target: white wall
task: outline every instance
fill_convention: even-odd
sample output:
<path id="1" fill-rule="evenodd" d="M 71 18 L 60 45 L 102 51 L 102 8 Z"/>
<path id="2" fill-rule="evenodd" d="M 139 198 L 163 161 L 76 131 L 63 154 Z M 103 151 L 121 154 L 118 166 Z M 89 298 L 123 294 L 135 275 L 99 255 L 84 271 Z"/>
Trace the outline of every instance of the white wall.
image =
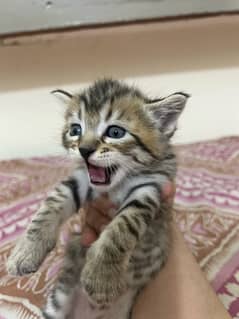
<path id="1" fill-rule="evenodd" d="M 76 90 L 97 78 L 103 76 L 112 76 L 134 82 L 151 95 L 160 95 L 175 91 L 182 90 L 193 94 L 181 119 L 178 132 L 173 141 L 181 143 L 234 134 L 239 134 L 239 92 L 238 88 L 239 78 L 239 43 L 238 39 L 239 23 L 239 17 L 226 17 L 133 26 L 102 30 L 83 31 L 67 35 L 55 35 L 42 41 L 28 40 L 19 45 L 4 47 L 0 47 L 0 158 L 9 158 L 50 154 L 57 154 L 61 151 L 59 134 L 62 123 L 63 106 L 56 101 L 48 92 L 54 87 Z"/>

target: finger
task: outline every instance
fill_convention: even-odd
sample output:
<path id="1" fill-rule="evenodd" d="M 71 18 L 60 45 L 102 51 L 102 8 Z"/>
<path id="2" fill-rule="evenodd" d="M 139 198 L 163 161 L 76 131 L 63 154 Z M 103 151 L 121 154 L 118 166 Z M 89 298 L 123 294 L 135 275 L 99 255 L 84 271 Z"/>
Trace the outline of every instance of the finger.
<path id="1" fill-rule="evenodd" d="M 83 228 L 86 222 L 85 223 L 86 215 L 86 210 L 88 209 L 81 209 L 79 216 L 79 222 L 81 226 L 81 228 Z"/>
<path id="2" fill-rule="evenodd" d="M 97 238 L 97 235 L 93 229 L 88 226 L 85 226 L 82 232 L 81 237 L 81 243 L 82 245 L 87 247 L 91 245 Z"/>
<path id="3" fill-rule="evenodd" d="M 116 209 L 116 205 L 111 202 L 108 198 L 104 196 L 98 199 L 91 203 L 91 207 L 98 209 L 102 214 L 107 215 L 108 215 L 109 211 L 113 209 Z"/>
<path id="4" fill-rule="evenodd" d="M 91 209 L 88 210 L 88 214 L 86 216 L 86 222 L 90 227 L 94 229 L 97 234 L 100 233 L 103 227 L 110 223 L 111 219 L 104 215 L 103 215 L 96 209 L 91 208 Z"/>
<path id="5" fill-rule="evenodd" d="M 163 199 L 167 200 L 168 199 L 173 199 L 173 198 L 175 194 L 175 184 L 172 182 L 168 182 L 164 184 L 162 190 L 162 195 Z"/>

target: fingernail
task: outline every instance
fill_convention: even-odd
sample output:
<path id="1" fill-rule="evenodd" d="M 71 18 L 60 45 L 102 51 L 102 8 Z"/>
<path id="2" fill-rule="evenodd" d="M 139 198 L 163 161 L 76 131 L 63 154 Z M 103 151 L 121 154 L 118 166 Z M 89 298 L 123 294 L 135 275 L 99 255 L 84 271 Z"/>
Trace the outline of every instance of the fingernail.
<path id="1" fill-rule="evenodd" d="M 93 243 L 85 238 L 82 238 L 81 240 L 81 244 L 85 247 L 88 247 Z"/>
<path id="2" fill-rule="evenodd" d="M 116 209 L 112 208 L 110 209 L 109 209 L 108 213 L 109 217 L 113 218 L 115 215 Z"/>
<path id="3" fill-rule="evenodd" d="M 103 225 L 105 224 L 101 225 L 100 230 L 100 232 L 103 232 L 107 225 Z"/>

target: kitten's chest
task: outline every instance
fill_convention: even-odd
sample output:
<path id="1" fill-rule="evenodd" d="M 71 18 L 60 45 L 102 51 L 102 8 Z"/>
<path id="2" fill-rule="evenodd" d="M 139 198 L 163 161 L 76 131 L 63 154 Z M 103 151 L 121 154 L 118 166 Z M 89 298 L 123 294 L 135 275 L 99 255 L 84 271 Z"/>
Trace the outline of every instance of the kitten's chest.
<path id="1" fill-rule="evenodd" d="M 123 202 L 123 193 L 115 193 L 117 192 L 111 193 L 104 193 L 94 192 L 93 197 L 92 195 L 92 200 L 97 200 L 99 199 L 103 201 L 107 201 L 107 200 L 111 202 L 112 204 L 112 209 L 109 210 L 108 214 L 110 217 L 114 217 L 118 209 L 119 209 Z"/>
<path id="2" fill-rule="evenodd" d="M 98 192 L 96 191 L 92 192 L 92 197 L 91 199 L 92 201 L 98 199 L 105 201 L 109 200 L 112 204 L 112 209 L 109 210 L 108 214 L 110 217 L 114 217 L 116 215 L 117 211 L 124 203 L 127 197 L 127 195 L 129 192 L 129 187 L 126 185 L 122 186 L 117 188 L 118 189 L 113 191 L 107 192 L 102 192 L 104 193 Z"/>
<path id="3" fill-rule="evenodd" d="M 108 197 L 109 200 L 118 208 L 122 207 L 130 198 L 133 198 L 136 193 L 135 190 L 137 189 L 141 189 L 142 190 L 146 184 L 151 182 L 155 182 L 155 180 L 153 176 L 137 176 L 129 180 L 129 179 L 123 183 L 119 185 L 114 189 L 107 192 L 105 192 L 101 193 L 95 190 L 94 190 L 92 198 L 92 200 L 100 198 L 104 200 Z"/>

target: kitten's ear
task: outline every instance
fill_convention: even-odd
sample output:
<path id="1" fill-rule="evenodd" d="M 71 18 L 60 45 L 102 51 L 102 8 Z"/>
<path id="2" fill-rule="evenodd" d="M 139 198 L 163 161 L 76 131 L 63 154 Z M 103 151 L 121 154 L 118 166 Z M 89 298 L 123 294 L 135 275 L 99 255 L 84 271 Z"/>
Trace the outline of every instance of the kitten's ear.
<path id="1" fill-rule="evenodd" d="M 53 94 L 57 96 L 62 102 L 67 103 L 73 98 L 73 95 L 70 93 L 64 90 L 60 89 L 56 89 L 52 91 L 51 90 L 51 94 Z"/>
<path id="2" fill-rule="evenodd" d="M 174 133 L 177 127 L 178 118 L 183 110 L 186 104 L 187 100 L 190 96 L 187 94 L 178 92 L 180 93 L 175 93 L 171 95 L 157 101 L 153 101 L 146 104 L 145 107 L 146 111 L 150 113 L 149 114 L 156 124 L 160 131 L 170 138 Z"/>

